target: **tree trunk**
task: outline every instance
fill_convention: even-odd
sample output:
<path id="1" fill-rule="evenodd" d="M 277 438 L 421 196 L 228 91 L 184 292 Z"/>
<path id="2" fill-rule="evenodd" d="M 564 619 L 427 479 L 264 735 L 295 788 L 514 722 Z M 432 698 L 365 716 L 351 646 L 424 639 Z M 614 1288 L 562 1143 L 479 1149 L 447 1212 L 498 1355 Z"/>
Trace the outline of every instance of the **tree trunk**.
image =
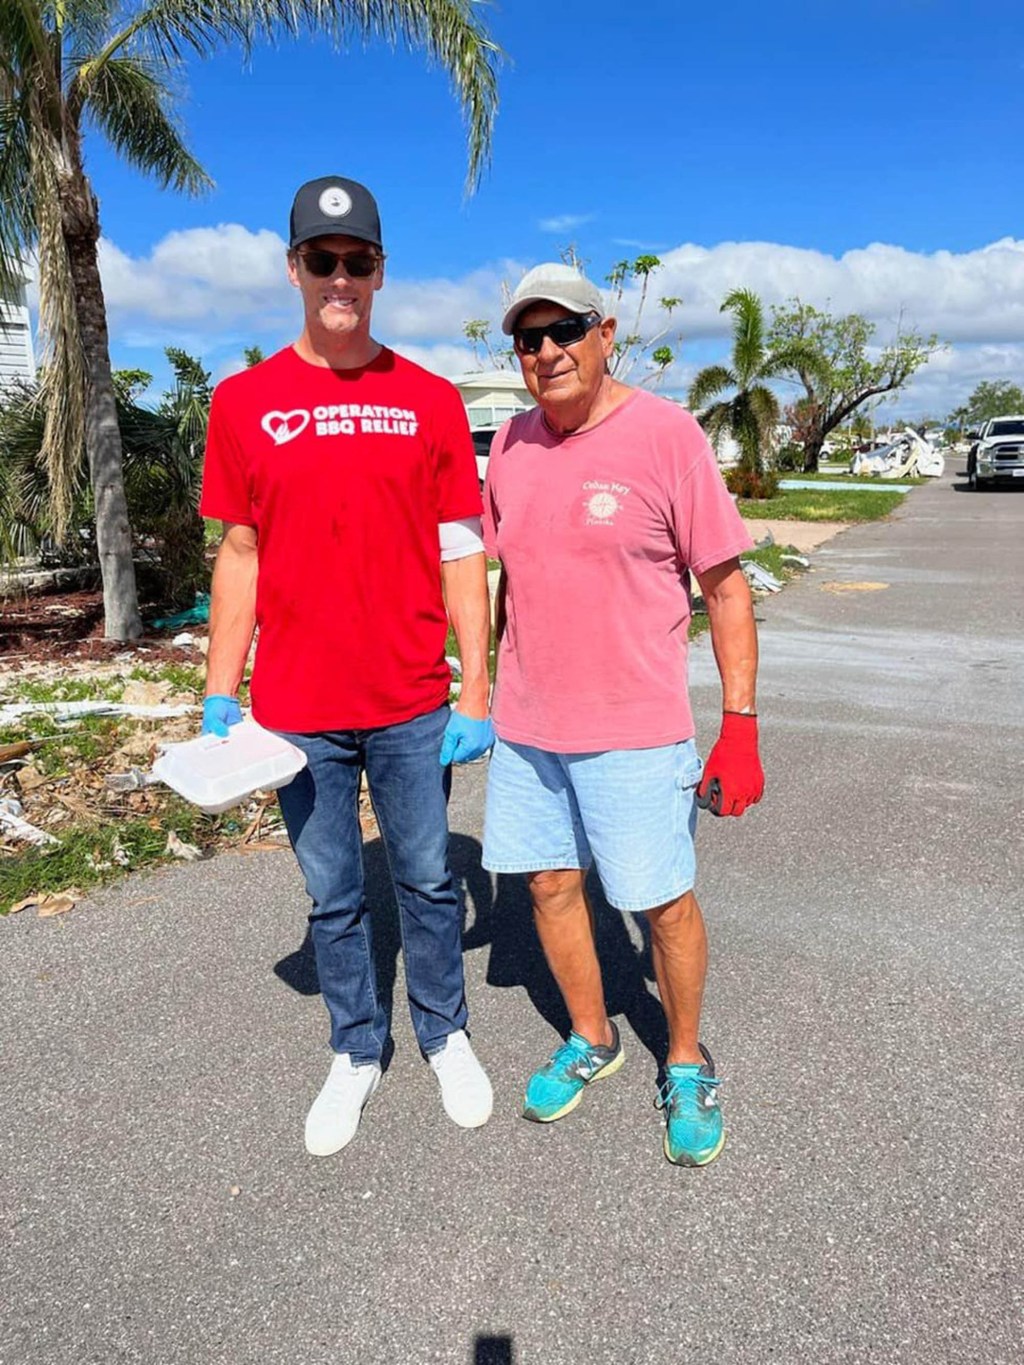
<path id="1" fill-rule="evenodd" d="M 804 457 L 803 472 L 807 473 L 818 471 L 822 448 L 825 439 L 823 434 L 818 433 L 807 439 L 804 444 Z"/>
<path id="2" fill-rule="evenodd" d="M 104 632 L 107 639 L 134 640 L 142 635 L 123 473 L 122 449 L 112 378 L 104 300 L 98 264 L 99 225 L 97 204 L 84 174 L 79 170 L 66 190 L 62 205 L 63 232 L 75 289 L 75 302 L 85 367 L 85 439 L 95 510 L 96 541 L 104 594 Z"/>

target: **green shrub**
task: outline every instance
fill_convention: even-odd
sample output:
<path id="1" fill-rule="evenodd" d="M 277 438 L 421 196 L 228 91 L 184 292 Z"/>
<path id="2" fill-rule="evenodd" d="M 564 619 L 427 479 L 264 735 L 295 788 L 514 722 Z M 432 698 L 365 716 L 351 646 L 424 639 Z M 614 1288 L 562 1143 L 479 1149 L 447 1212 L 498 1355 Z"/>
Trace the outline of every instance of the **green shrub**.
<path id="1" fill-rule="evenodd" d="M 726 485 L 730 492 L 740 498 L 753 499 L 770 499 L 778 493 L 778 475 L 773 471 L 759 471 L 741 466 L 737 466 L 725 472 Z"/>
<path id="2" fill-rule="evenodd" d="M 791 442 L 782 446 L 775 455 L 774 464 L 775 469 L 786 472 L 802 471 L 805 457 L 803 448 L 797 443 Z"/>

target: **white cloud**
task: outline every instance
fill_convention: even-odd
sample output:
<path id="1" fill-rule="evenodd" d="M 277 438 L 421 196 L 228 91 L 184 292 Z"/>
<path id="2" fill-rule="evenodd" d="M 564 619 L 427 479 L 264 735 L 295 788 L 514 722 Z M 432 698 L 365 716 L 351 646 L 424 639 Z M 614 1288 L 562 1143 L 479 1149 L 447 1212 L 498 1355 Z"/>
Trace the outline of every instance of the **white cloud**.
<path id="1" fill-rule="evenodd" d="M 159 241 L 148 256 L 133 258 L 105 238 L 100 245 L 100 265 L 111 328 L 122 341 L 139 346 L 165 340 L 186 340 L 201 349 L 203 336 L 222 345 L 258 328 L 261 333 L 278 329 L 286 335 L 297 330 L 300 318 L 300 302 L 285 273 L 285 241 L 269 230 L 253 232 L 236 223 L 174 232 Z M 518 279 L 525 267 L 511 259 L 453 280 L 444 278 L 412 280 L 389 274 L 374 307 L 379 331 L 390 339 L 417 341 L 452 341 L 460 337 L 465 320 L 482 317 L 496 320 L 501 310 L 502 281 Z"/>
<path id="2" fill-rule="evenodd" d="M 768 304 L 781 303 L 794 296 L 836 313 L 860 312 L 879 324 L 880 335 L 900 321 L 953 342 L 1024 340 L 1024 242 L 1008 238 L 970 252 L 913 253 L 901 247 L 876 243 L 835 257 L 813 250 L 763 242 L 727 242 L 708 248 L 686 243 L 661 255 L 665 267 L 654 277 L 656 294 L 680 296 L 684 303 L 678 315 L 688 338 L 727 336 L 730 319 L 719 311 L 722 299 L 734 287 L 750 287 Z"/>
<path id="3" fill-rule="evenodd" d="M 898 403 L 947 413 L 983 378 L 1024 379 L 1024 241 L 1004 239 L 973 251 L 922 253 L 877 243 L 835 257 L 817 251 L 769 242 L 725 242 L 710 248 L 687 243 L 661 253 L 665 268 L 653 280 L 653 296 L 676 295 L 684 301 L 672 320 L 683 337 L 682 355 L 665 380 L 665 391 L 683 392 L 697 364 L 725 352 L 731 319 L 719 312 L 721 300 L 735 286 L 751 287 L 770 305 L 794 296 L 834 312 L 862 312 L 878 325 L 877 341 L 887 342 L 899 321 L 952 342 L 953 349 L 931 360 Z M 102 241 L 100 259 L 112 334 L 119 349 L 179 343 L 198 353 L 238 354 L 247 343 L 282 344 L 298 331 L 299 301 L 285 278 L 283 239 L 268 230 L 254 232 L 237 223 L 173 232 L 156 243 L 148 255 L 133 258 L 109 241 Z M 376 333 L 413 358 L 448 375 L 469 367 L 472 358 L 461 331 L 468 318 L 487 318 L 498 341 L 503 287 L 513 286 L 531 261 L 505 260 L 472 266 L 460 277 L 412 278 L 400 275 L 392 262 L 375 307 Z M 628 290 L 619 313 L 631 323 L 633 294 Z M 590 268 L 596 279 L 605 272 L 595 262 Z"/>
<path id="4" fill-rule="evenodd" d="M 565 214 L 545 218 L 538 221 L 537 226 L 541 232 L 558 234 L 572 231 L 594 220 L 595 214 Z"/>
<path id="5" fill-rule="evenodd" d="M 451 377 L 478 368 L 472 352 L 469 348 L 446 344 L 423 346 L 403 342 L 396 344 L 394 348 L 397 353 L 433 372 L 447 377 Z"/>

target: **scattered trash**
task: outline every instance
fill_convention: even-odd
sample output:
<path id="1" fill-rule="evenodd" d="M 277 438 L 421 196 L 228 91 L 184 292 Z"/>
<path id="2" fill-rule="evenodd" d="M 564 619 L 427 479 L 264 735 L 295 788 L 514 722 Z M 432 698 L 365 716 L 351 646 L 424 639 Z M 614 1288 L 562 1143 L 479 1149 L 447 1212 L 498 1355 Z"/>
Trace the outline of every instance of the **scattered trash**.
<path id="1" fill-rule="evenodd" d="M 37 917 L 50 917 L 65 913 L 73 908 L 84 895 L 83 891 L 75 886 L 62 893 L 33 893 L 8 908 L 8 914 L 19 913 L 28 908 L 37 907 Z"/>
<path id="2" fill-rule="evenodd" d="M 45 785 L 49 779 L 41 773 L 31 764 L 27 764 L 16 772 L 15 779 L 23 793 L 27 793 Z"/>
<path id="3" fill-rule="evenodd" d="M 87 716 L 129 716 L 147 719 L 179 717 L 199 708 L 192 705 L 136 705 L 98 701 L 42 702 L 22 702 L 8 704 L 0 707 L 0 726 L 12 723 L 29 714 L 47 714 L 59 721 Z"/>
<path id="4" fill-rule="evenodd" d="M 785 565 L 794 566 L 803 569 L 809 569 L 810 565 L 810 560 L 805 556 L 795 553 L 783 553 L 781 556 L 781 562 Z"/>
<path id="5" fill-rule="evenodd" d="M 830 582 L 819 584 L 822 590 L 834 593 L 859 592 L 867 592 L 885 590 L 891 585 L 883 582 L 860 581 L 862 582 Z"/>
<path id="6" fill-rule="evenodd" d="M 172 830 L 168 835 L 166 852 L 181 860 L 190 861 L 200 860 L 203 856 L 201 850 L 197 847 L 184 841 Z"/>
<path id="7" fill-rule="evenodd" d="M 770 529 L 767 529 L 763 537 L 755 543 L 755 548 L 760 549 L 768 548 L 774 546 L 776 542 L 773 534 Z"/>
<path id="8" fill-rule="evenodd" d="M 0 745 L 0 764 L 5 764 L 26 756 L 31 752 L 35 744 L 30 740 Z"/>
<path id="9" fill-rule="evenodd" d="M 37 846 L 42 846 L 60 843 L 54 836 L 23 819 L 23 808 L 20 802 L 13 798 L 2 798 L 0 802 L 0 828 L 15 839 Z"/>
<path id="10" fill-rule="evenodd" d="M 167 617 L 155 619 L 151 623 L 152 629 L 176 629 L 185 626 L 203 624 L 209 622 L 210 596 L 205 593 L 197 593 L 193 607 Z"/>
<path id="11" fill-rule="evenodd" d="M 169 682 L 157 680 L 149 680 L 133 679 L 126 684 L 121 695 L 120 705 L 159 705 L 167 702 L 172 686 Z"/>
<path id="12" fill-rule="evenodd" d="M 139 790 L 151 785 L 157 784 L 160 780 L 153 774 L 133 767 L 130 771 L 122 773 L 113 773 L 105 775 L 104 782 L 108 789 L 117 792 L 123 792 Z"/>
<path id="13" fill-rule="evenodd" d="M 73 909 L 79 900 L 83 898 L 84 893 L 79 888 L 71 888 L 67 891 L 62 893 L 44 895 L 37 903 L 37 916 L 41 918 L 50 917 L 63 914 Z"/>
<path id="14" fill-rule="evenodd" d="M 944 456 L 914 430 L 908 428 L 892 439 L 891 443 L 872 450 L 859 452 L 854 455 L 849 466 L 851 474 L 872 476 L 884 479 L 896 479 L 914 476 L 941 477 L 945 467 Z"/>
<path id="15" fill-rule="evenodd" d="M 462 669 L 461 660 L 454 656 L 446 656 L 446 661 L 453 673 L 461 675 Z"/>
<path id="16" fill-rule="evenodd" d="M 782 582 L 756 562 L 747 560 L 742 562 L 741 566 L 749 584 L 755 588 L 772 593 L 780 591 L 783 586 Z"/>
<path id="17" fill-rule="evenodd" d="M 195 637 L 189 632 L 183 632 L 172 639 L 172 645 L 185 647 L 195 644 Z"/>

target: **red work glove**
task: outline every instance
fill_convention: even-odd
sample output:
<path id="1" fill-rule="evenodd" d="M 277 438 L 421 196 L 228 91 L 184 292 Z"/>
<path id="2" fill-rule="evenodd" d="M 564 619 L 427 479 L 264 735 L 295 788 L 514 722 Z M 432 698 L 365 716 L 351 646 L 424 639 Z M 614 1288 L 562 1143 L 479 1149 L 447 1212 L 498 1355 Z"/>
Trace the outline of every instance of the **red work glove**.
<path id="1" fill-rule="evenodd" d="M 760 800 L 764 790 L 764 775 L 758 752 L 757 715 L 723 712 L 720 735 L 708 758 L 697 793 L 697 804 L 717 816 L 741 816 L 747 808 Z"/>

